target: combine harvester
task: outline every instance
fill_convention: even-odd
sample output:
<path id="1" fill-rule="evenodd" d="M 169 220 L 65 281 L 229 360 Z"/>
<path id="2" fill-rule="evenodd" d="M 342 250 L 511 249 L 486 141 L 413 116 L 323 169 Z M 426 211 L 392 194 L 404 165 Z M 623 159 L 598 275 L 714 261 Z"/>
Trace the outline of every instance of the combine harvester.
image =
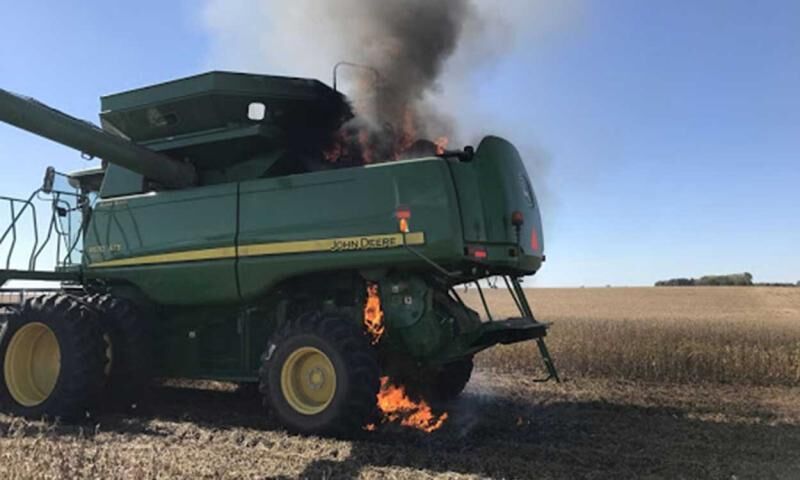
<path id="1" fill-rule="evenodd" d="M 550 378 L 559 379 L 543 342 L 547 325 L 536 321 L 518 278 L 536 273 L 544 259 L 541 223 L 535 195 L 517 149 L 501 138 L 487 137 L 478 148 L 394 162 L 335 169 L 321 160 L 323 139 L 353 116 L 343 95 L 317 81 L 235 73 L 213 72 L 102 98 L 101 129 L 27 98 L 0 90 L 0 120 L 103 160 L 101 167 L 64 175 L 49 167 L 42 186 L 29 199 L 0 198 L 11 206 L 11 224 L 0 227 L 0 243 L 10 256 L 0 275 L 0 286 L 11 280 L 58 281 L 62 287 L 32 295 L 1 289 L 0 344 L 0 409 L 28 417 L 80 418 L 93 409 L 134 404 L 153 378 L 207 379 L 256 385 L 278 419 L 293 432 L 342 435 L 362 428 L 374 412 L 382 376 L 396 378 L 431 402 L 455 398 L 469 381 L 475 353 L 495 345 L 536 340 Z M 493 276 L 502 276 L 519 310 L 518 318 L 494 319 L 481 292 L 486 319 L 465 305 L 454 288 Z M 11 256 L 21 237 L 34 243 L 27 268 L 12 269 Z M 38 232 L 35 205 L 37 197 L 53 205 L 46 234 Z M 57 265 L 51 270 L 36 269 L 42 251 L 57 242 Z M 25 216 L 32 216 L 33 234 L 19 232 Z M 68 179 L 71 189 L 54 188 L 58 178 Z"/>

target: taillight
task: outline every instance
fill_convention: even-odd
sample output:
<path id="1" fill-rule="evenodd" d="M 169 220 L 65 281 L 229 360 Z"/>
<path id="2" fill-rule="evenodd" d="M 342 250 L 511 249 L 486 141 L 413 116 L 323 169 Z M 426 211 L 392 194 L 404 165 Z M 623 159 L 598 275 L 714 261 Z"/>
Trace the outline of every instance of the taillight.
<path id="1" fill-rule="evenodd" d="M 398 206 L 395 211 L 395 217 L 398 219 L 405 219 L 407 220 L 411 218 L 411 212 L 410 207 L 406 206 Z"/>
<path id="2" fill-rule="evenodd" d="M 524 217 L 522 212 L 518 211 L 514 211 L 511 216 L 511 223 L 514 227 L 518 227 L 518 228 L 522 226 L 524 222 Z"/>
<path id="3" fill-rule="evenodd" d="M 476 259 L 481 260 L 488 258 L 488 252 L 484 247 L 470 246 L 468 249 L 468 255 Z"/>
<path id="4" fill-rule="evenodd" d="M 398 206 L 395 211 L 395 216 L 399 223 L 399 230 L 403 233 L 410 233 L 409 220 L 411 217 L 411 212 L 409 207 L 405 206 Z"/>

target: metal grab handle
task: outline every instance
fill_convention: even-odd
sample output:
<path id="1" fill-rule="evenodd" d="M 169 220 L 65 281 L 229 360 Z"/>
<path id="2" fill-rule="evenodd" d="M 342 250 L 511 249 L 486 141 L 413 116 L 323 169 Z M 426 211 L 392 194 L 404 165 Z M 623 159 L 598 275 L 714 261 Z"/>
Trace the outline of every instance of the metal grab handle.
<path id="1" fill-rule="evenodd" d="M 38 232 L 38 226 L 36 208 L 32 201 L 41 191 L 37 190 L 27 199 L 23 199 L 10 197 L 0 196 L 0 201 L 5 201 L 9 203 L 11 214 L 11 220 L 10 224 L 0 236 L 0 247 L 10 234 L 11 236 L 11 243 L 6 260 L 6 269 L 10 269 L 11 260 L 17 243 L 17 224 L 23 216 L 27 209 L 30 208 L 32 219 L 34 238 L 34 244 L 29 261 L 35 253 L 39 243 Z M 22 204 L 22 208 L 16 211 L 16 203 Z"/>
<path id="2" fill-rule="evenodd" d="M 46 192 L 41 188 L 35 191 L 26 199 L 0 196 L 0 202 L 9 202 L 11 215 L 10 222 L 0 236 L 0 247 L 10 237 L 10 242 L 5 264 L 5 270 L 11 270 L 11 264 L 18 242 L 18 226 L 28 211 L 30 212 L 32 237 L 33 243 L 27 264 L 28 271 L 35 271 L 38 260 L 54 238 L 56 238 L 55 266 L 63 266 L 71 262 L 71 257 L 77 246 L 83 229 L 82 221 L 75 233 L 75 242 L 71 242 L 72 228 L 72 219 L 67 219 L 66 231 L 57 219 L 60 211 L 74 211 L 85 207 L 85 198 L 79 193 L 54 190 Z M 51 214 L 45 238 L 40 244 L 39 229 L 39 218 L 34 199 L 50 202 L 51 208 Z M 63 199 L 63 196 L 74 196 L 76 200 L 76 206 L 72 207 L 71 203 Z M 62 240 L 64 244 L 64 256 L 62 259 Z"/>

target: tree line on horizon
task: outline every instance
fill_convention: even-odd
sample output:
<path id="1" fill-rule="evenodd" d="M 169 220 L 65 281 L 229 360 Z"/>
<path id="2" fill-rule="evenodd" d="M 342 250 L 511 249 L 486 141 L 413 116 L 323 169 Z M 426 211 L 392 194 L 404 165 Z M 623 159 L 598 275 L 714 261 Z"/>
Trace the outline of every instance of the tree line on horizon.
<path id="1" fill-rule="evenodd" d="M 752 274 L 748 272 L 723 275 L 708 275 L 697 278 L 676 278 L 665 280 L 657 281 L 654 286 L 769 286 L 792 287 L 800 287 L 800 280 L 796 284 L 788 283 L 754 283 Z"/>

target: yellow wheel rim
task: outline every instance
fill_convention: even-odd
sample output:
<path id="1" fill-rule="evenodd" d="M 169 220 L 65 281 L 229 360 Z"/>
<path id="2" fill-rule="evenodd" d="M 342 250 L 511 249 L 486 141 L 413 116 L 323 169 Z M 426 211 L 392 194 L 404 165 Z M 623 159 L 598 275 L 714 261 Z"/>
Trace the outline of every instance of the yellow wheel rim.
<path id="1" fill-rule="evenodd" d="M 61 369 L 61 352 L 56 336 L 49 327 L 41 323 L 34 322 L 25 325 L 16 332 L 10 341 L 5 354 L 4 371 L 6 385 L 10 394 L 15 401 L 26 407 L 38 406 L 49 397 L 55 386 Z"/>
<path id="2" fill-rule="evenodd" d="M 284 397 L 292 408 L 303 415 L 315 415 L 325 410 L 330 404 L 336 391 L 336 373 L 333 365 L 328 356 L 318 349 L 311 347 L 301 347 L 290 354 L 282 366 L 281 375 L 281 388 Z"/>

